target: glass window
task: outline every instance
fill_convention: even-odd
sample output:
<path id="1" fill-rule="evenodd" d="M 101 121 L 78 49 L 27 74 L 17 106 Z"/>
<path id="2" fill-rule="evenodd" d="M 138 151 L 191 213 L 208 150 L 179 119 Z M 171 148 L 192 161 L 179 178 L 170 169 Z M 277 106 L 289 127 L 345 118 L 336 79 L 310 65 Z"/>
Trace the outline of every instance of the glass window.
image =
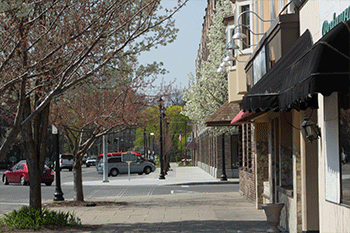
<path id="1" fill-rule="evenodd" d="M 247 37 L 243 39 L 242 40 L 242 48 L 245 49 L 250 48 L 251 35 L 249 28 L 250 30 L 250 13 L 246 13 L 242 15 L 241 16 L 241 24 L 246 26 L 242 26 L 242 33 Z M 241 13 L 250 10 L 250 6 L 248 5 L 245 5 L 241 6 Z"/>
<path id="2" fill-rule="evenodd" d="M 18 164 L 17 170 L 24 170 L 24 168 L 23 164 Z"/>
<path id="3" fill-rule="evenodd" d="M 265 47 L 262 47 L 262 48 L 253 61 L 253 74 L 254 86 L 266 73 L 266 62 Z"/>
<path id="4" fill-rule="evenodd" d="M 121 163 L 122 161 L 121 162 L 121 157 L 113 157 L 115 158 L 110 158 L 108 161 L 108 163 Z"/>
<path id="5" fill-rule="evenodd" d="M 73 155 L 63 154 L 61 155 L 61 159 L 66 159 L 70 160 L 73 159 Z"/>
<path id="6" fill-rule="evenodd" d="M 340 136 L 340 155 L 341 177 L 341 202 L 343 203 L 350 204 L 350 98 L 349 94 L 344 95 L 340 95 L 340 112 L 339 116 Z"/>

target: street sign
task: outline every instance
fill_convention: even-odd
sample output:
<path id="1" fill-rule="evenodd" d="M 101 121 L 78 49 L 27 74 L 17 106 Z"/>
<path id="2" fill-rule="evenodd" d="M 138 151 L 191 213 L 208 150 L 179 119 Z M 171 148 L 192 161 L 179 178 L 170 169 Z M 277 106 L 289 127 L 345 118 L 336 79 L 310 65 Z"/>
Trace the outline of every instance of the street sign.
<path id="1" fill-rule="evenodd" d="M 133 154 L 129 152 L 125 153 L 127 154 L 122 154 L 122 162 L 136 162 L 137 160 L 137 155 L 135 154 Z"/>

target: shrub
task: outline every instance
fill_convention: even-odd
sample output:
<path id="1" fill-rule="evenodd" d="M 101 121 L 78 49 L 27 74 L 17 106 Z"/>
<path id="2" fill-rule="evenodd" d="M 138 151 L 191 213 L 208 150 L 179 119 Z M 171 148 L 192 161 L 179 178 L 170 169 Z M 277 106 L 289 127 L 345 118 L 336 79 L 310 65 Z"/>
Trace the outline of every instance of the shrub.
<path id="1" fill-rule="evenodd" d="M 18 210 L 14 210 L 8 214 L 4 214 L 4 217 L 0 221 L 0 226 L 5 226 L 9 228 L 16 228 L 27 229 L 29 228 L 38 229 L 43 226 L 64 226 L 68 225 L 75 226 L 81 225 L 81 219 L 74 216 L 74 214 L 61 212 L 51 211 L 47 209 L 38 210 L 34 209 L 25 206 Z"/>

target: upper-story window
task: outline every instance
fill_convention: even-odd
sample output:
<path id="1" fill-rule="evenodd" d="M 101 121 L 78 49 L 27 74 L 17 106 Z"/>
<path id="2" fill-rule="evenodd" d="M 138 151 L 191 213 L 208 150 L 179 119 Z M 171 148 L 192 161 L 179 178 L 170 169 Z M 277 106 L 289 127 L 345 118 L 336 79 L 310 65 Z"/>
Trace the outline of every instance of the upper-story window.
<path id="1" fill-rule="evenodd" d="M 239 45 L 240 49 L 243 53 L 250 53 L 252 50 L 251 45 L 252 37 L 251 32 L 252 26 L 251 13 L 248 12 L 251 11 L 252 7 L 251 5 L 251 1 L 239 1 L 241 2 L 237 2 L 237 12 L 236 10 L 237 16 L 237 20 L 236 24 L 240 24 L 245 26 L 240 26 L 240 32 L 246 36 L 247 37 L 243 39 L 238 43 L 237 44 Z M 243 12 L 247 12 L 248 13 L 243 13 Z"/>
<path id="2" fill-rule="evenodd" d="M 250 34 L 251 34 L 249 30 L 250 28 L 250 13 L 246 13 L 241 16 L 241 24 L 246 26 L 243 26 L 242 29 L 242 33 L 247 37 L 243 39 L 242 40 L 242 48 L 245 49 L 249 48 L 250 46 Z M 240 13 L 245 12 L 250 10 L 250 6 L 248 5 L 242 5 L 241 8 Z"/>
<path id="3" fill-rule="evenodd" d="M 232 43 L 232 41 L 233 43 L 232 38 L 234 34 L 234 25 L 230 26 L 228 26 L 226 32 L 226 43 L 228 47 L 230 44 L 233 45 Z M 230 56 L 235 57 L 236 57 L 236 49 L 231 49 L 227 50 Z M 233 60 L 230 65 L 230 66 L 235 67 L 236 65 L 236 60 Z"/>

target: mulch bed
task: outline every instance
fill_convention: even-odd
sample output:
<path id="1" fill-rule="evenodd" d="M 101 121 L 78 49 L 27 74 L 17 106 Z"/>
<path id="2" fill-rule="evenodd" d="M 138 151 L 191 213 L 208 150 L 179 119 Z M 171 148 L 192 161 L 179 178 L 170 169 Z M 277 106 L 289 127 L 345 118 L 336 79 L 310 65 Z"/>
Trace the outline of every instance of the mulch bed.
<path id="1" fill-rule="evenodd" d="M 122 206 L 127 205 L 127 202 L 121 202 L 103 201 L 86 202 L 84 201 L 62 201 L 58 202 L 55 202 L 45 203 L 44 202 L 43 207 L 85 207 L 104 206 Z"/>
<path id="2" fill-rule="evenodd" d="M 0 227 L 0 232 L 18 232 L 22 233 L 29 232 L 73 232 L 83 232 L 94 231 L 98 229 L 102 225 L 83 225 L 79 226 L 51 226 L 43 227 L 37 230 L 33 229 L 17 229 L 19 228 L 13 229 L 5 227 Z"/>

